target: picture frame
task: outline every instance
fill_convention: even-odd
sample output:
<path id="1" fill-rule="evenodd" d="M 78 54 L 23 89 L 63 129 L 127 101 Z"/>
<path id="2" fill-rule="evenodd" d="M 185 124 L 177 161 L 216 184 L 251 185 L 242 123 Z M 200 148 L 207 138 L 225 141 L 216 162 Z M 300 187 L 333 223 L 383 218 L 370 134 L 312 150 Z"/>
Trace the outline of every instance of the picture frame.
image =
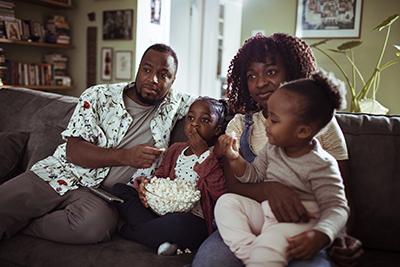
<path id="1" fill-rule="evenodd" d="M 361 30 L 362 0 L 297 0 L 297 7 L 296 30 L 296 36 L 302 38 L 359 38 Z"/>
<path id="2" fill-rule="evenodd" d="M 109 81 L 112 80 L 113 66 L 113 48 L 109 47 L 103 47 L 101 50 L 101 80 L 105 81 Z"/>
<path id="3" fill-rule="evenodd" d="M 151 0 L 151 23 L 156 24 L 160 24 L 161 16 L 161 0 Z"/>
<path id="4" fill-rule="evenodd" d="M 132 76 L 132 52 L 130 51 L 116 51 L 115 54 L 115 78 L 119 80 L 131 80 Z"/>
<path id="5" fill-rule="evenodd" d="M 17 21 L 6 21 L 4 22 L 6 33 L 7 39 L 14 40 L 21 40 L 21 34 L 19 25 Z"/>
<path id="6" fill-rule="evenodd" d="M 125 10 L 115 10 L 103 11 L 103 40 L 132 40 L 133 20 L 133 9 L 127 9 Z"/>

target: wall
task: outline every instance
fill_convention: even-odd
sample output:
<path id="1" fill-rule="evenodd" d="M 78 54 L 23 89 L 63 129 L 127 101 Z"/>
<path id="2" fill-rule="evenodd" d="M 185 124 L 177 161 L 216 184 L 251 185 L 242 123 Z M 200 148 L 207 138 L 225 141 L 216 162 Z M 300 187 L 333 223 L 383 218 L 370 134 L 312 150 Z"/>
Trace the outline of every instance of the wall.
<path id="1" fill-rule="evenodd" d="M 155 43 L 164 43 L 169 44 L 170 28 L 170 20 L 171 0 L 161 0 L 161 13 L 160 24 L 151 23 L 150 19 L 150 15 L 151 9 L 149 0 L 143 1 L 144 0 L 139 0 L 137 4 L 137 18 L 136 23 L 137 27 L 136 38 L 136 45 L 135 54 L 137 55 L 135 63 L 135 71 L 139 67 L 141 56 L 149 46 Z"/>
<path id="2" fill-rule="evenodd" d="M 114 52 L 120 50 L 128 50 L 132 51 L 133 58 L 133 62 L 132 66 L 134 66 L 135 59 L 136 22 L 137 15 L 136 4 L 137 0 L 115 0 L 117 1 L 84 0 L 78 1 L 74 0 L 74 9 L 68 12 L 68 17 L 71 18 L 70 21 L 72 32 L 72 43 L 75 48 L 71 51 L 66 51 L 70 58 L 70 71 L 73 78 L 74 88 L 72 92 L 67 93 L 71 95 L 79 96 L 86 87 L 86 35 L 87 27 L 92 26 L 97 27 L 97 83 L 104 83 L 100 78 L 100 74 L 101 60 L 100 56 L 102 47 L 112 47 Z M 102 40 L 102 19 L 103 11 L 108 10 L 117 10 L 120 9 L 133 9 L 133 36 L 132 40 L 120 40 L 116 41 Z M 96 15 L 96 20 L 91 22 L 86 15 L 93 11 Z M 113 73 L 113 80 L 110 82 L 119 82 L 115 80 L 115 73 Z M 132 78 L 134 78 L 134 74 L 132 74 Z"/>
<path id="3" fill-rule="evenodd" d="M 171 5 L 170 41 L 170 45 L 174 48 L 178 56 L 178 70 L 175 82 L 174 83 L 174 88 L 179 88 L 183 91 L 190 89 L 191 94 L 196 95 L 200 94 L 198 86 L 199 82 L 199 64 L 192 64 L 192 62 L 200 62 L 200 48 L 199 46 L 201 38 L 197 31 L 198 27 L 195 27 L 195 22 L 200 21 L 196 18 L 202 14 L 198 10 L 193 0 L 172 0 Z"/>
<path id="4" fill-rule="evenodd" d="M 245 0 L 243 4 L 242 22 L 242 42 L 250 36 L 252 30 L 259 29 L 264 30 L 266 34 L 277 32 L 282 32 L 294 34 L 295 30 L 296 11 L 297 1 L 289 0 Z M 362 46 L 354 50 L 356 59 L 361 72 L 365 73 L 364 78 L 369 76 L 378 59 L 385 35 L 385 32 L 372 31 L 372 29 L 387 17 L 396 13 L 400 13 L 400 1 L 396 0 L 363 0 L 361 32 Z M 400 63 L 382 73 L 381 78 L 380 88 L 377 94 L 378 101 L 388 108 L 390 114 L 400 114 L 400 90 L 399 86 L 400 82 Z M 316 53 L 318 64 L 327 70 L 335 72 L 339 78 L 343 78 L 335 66 L 323 55 Z M 400 44 L 400 19 L 392 26 L 389 44 Z M 391 45 L 387 50 L 384 59 L 388 60 L 395 50 Z M 334 48 L 348 39 L 342 39 L 340 40 L 333 40 L 329 46 Z M 306 39 L 306 42 L 310 44 L 319 40 L 317 39 Z M 348 72 L 350 67 L 344 69 Z M 339 62 L 345 63 L 345 59 Z"/>
<path id="5" fill-rule="evenodd" d="M 79 96 L 86 87 L 86 35 L 87 27 L 92 26 L 97 27 L 97 83 L 105 83 L 122 82 L 115 79 L 115 51 L 124 50 L 132 51 L 132 80 L 134 80 L 135 76 L 142 54 L 149 45 L 158 42 L 169 43 L 170 0 L 162 0 L 160 25 L 154 24 L 150 22 L 150 1 L 146 0 L 79 0 L 75 0 L 74 3 L 75 8 L 68 12 L 69 17 L 74 18 L 71 22 L 72 34 L 72 41 L 75 49 L 68 53 L 70 57 L 70 65 L 71 75 L 74 80 L 74 91 L 67 94 Z M 102 35 L 102 19 L 103 11 L 108 10 L 117 10 L 119 9 L 133 9 L 133 27 L 132 40 L 103 40 Z M 111 81 L 102 81 L 100 76 L 101 60 L 101 47 L 112 47 L 114 52 L 113 73 Z M 92 22 L 88 19 L 87 14 L 93 11 L 96 15 L 96 20 Z"/>

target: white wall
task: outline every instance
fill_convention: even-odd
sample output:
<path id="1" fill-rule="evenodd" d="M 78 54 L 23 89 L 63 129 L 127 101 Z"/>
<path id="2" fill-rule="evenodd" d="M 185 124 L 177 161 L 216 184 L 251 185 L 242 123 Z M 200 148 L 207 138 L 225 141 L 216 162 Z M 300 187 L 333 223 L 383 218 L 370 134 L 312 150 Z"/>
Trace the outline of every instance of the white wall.
<path id="1" fill-rule="evenodd" d="M 194 62 L 199 62 L 200 58 L 200 35 L 198 34 L 200 27 L 195 25 L 199 23 L 199 15 L 201 18 L 201 10 L 196 4 L 196 0 L 171 0 L 171 7 L 170 38 L 170 44 L 177 54 L 179 63 L 177 77 L 174 83 L 174 88 L 191 94 L 195 96 L 199 96 L 199 83 L 200 75 L 199 77 L 200 68 L 199 64 L 194 64 Z"/>
<path id="2" fill-rule="evenodd" d="M 144 0 L 137 0 L 137 9 L 136 16 L 137 14 L 136 27 L 137 31 L 136 34 L 135 67 L 134 71 L 136 72 L 139 66 L 141 58 L 145 50 L 151 45 L 155 43 L 162 43 L 169 44 L 169 39 L 171 7 L 171 0 L 161 0 L 161 15 L 160 24 L 151 23 L 151 10 L 150 1 Z"/>
<path id="3" fill-rule="evenodd" d="M 194 96 L 202 95 L 206 95 L 218 98 L 221 96 L 219 78 L 217 74 L 218 34 L 218 22 L 219 2 L 224 3 L 229 6 L 226 10 L 227 16 L 226 29 L 224 29 L 225 34 L 222 72 L 225 74 L 230 61 L 240 46 L 241 22 L 241 0 L 172 0 L 171 9 L 171 24 L 170 36 L 171 46 L 176 50 L 179 60 L 179 68 L 177 78 L 174 87 L 182 91 L 188 92 Z"/>
<path id="4" fill-rule="evenodd" d="M 242 11 L 242 7 L 243 5 L 242 0 L 219 0 L 225 4 L 225 9 L 224 32 L 223 52 L 222 61 L 222 69 L 221 76 L 226 77 L 229 65 L 231 61 L 236 54 L 241 45 L 241 33 Z"/>

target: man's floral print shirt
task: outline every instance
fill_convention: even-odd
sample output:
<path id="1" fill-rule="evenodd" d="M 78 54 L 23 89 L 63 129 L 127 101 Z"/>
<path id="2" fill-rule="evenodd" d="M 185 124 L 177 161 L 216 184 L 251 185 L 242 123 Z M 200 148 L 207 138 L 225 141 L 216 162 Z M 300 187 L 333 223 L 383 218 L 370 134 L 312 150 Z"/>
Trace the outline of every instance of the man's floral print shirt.
<path id="1" fill-rule="evenodd" d="M 66 129 L 61 134 L 64 140 L 70 137 L 79 137 L 91 143 L 103 148 L 110 148 L 115 147 L 121 142 L 133 120 L 131 116 L 125 108 L 123 100 L 123 92 L 127 87 L 128 83 L 117 83 L 119 84 L 102 85 L 98 85 L 91 87 L 82 93 L 74 112 Z M 62 195 L 69 190 L 76 189 L 80 186 L 87 186 L 89 187 L 99 185 L 106 177 L 110 169 L 109 167 L 99 168 L 84 168 L 73 164 L 67 161 L 66 156 L 66 143 L 59 145 L 54 154 L 38 162 L 30 169 L 53 187 L 55 191 Z M 167 148 L 169 143 L 170 133 L 177 120 L 185 116 L 192 100 L 188 95 L 172 90 L 160 105 L 155 115 L 150 124 L 152 134 L 155 142 L 155 146 L 159 148 Z M 145 170 L 141 169 L 137 171 L 146 174 L 152 174 L 159 162 L 156 162 L 153 166 Z"/>

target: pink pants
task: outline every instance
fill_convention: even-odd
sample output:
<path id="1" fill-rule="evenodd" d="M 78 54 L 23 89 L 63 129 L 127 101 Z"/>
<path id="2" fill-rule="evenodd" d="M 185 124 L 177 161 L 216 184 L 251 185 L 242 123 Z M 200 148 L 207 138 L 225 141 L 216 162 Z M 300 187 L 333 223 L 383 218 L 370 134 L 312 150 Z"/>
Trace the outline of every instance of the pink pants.
<path id="1" fill-rule="evenodd" d="M 235 255 L 247 266 L 286 266 L 288 262 L 286 255 L 286 249 L 288 244 L 287 238 L 296 235 L 312 228 L 315 224 L 317 220 L 312 220 L 308 223 L 278 223 L 271 210 L 267 200 L 261 203 L 246 197 L 235 194 L 228 193 L 220 197 L 216 203 L 215 212 L 215 218 L 220 233 L 224 241 Z M 303 201 L 302 203 L 311 214 L 317 218 L 319 217 L 319 211 L 317 203 L 312 201 Z"/>

